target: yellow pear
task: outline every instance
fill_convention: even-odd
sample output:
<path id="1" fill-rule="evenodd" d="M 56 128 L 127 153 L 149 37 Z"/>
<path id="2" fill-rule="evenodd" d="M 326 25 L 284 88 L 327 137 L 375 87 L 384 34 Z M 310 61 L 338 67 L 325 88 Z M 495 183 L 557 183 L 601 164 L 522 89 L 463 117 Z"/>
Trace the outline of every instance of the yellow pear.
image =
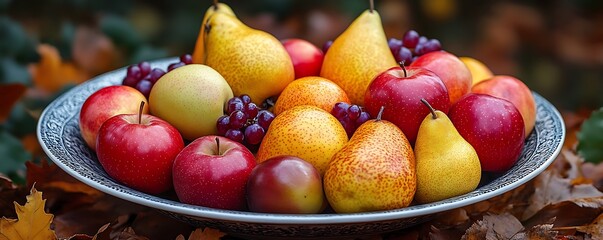
<path id="1" fill-rule="evenodd" d="M 416 188 L 415 158 L 411 145 L 401 130 L 392 123 L 386 120 L 381 120 L 381 112 L 376 119 L 367 121 L 359 127 L 345 146 L 334 155 L 323 179 L 325 193 L 329 203 L 337 213 L 349 213 L 388 210 L 406 207 L 411 204 Z"/>
<path id="2" fill-rule="evenodd" d="M 467 193 L 475 189 L 479 184 L 481 177 L 481 166 L 476 152 L 472 146 L 461 136 L 446 114 L 438 110 L 434 110 L 423 98 L 422 102 L 430 108 L 431 113 L 426 116 L 419 128 L 414 150 L 416 159 L 417 181 L 417 188 L 415 200 L 420 203 L 427 203 L 441 200 Z"/>
<path id="3" fill-rule="evenodd" d="M 231 8 L 227 5 L 223 3 L 215 3 L 207 9 L 203 18 L 198 35 L 194 50 L 192 55 L 193 63 L 203 64 L 205 61 L 204 41 L 205 33 L 205 26 L 209 17 L 218 11 L 235 16 L 235 15 Z"/>
<path id="4" fill-rule="evenodd" d="M 345 130 L 338 120 L 328 112 L 318 107 L 309 105 L 300 105 L 287 110 L 280 114 L 273 120 L 262 141 L 256 156 L 258 163 L 262 162 L 272 157 L 280 155 L 293 155 L 309 162 L 323 175 L 333 155 L 343 147 L 348 140 L 348 138 Z"/>
<path id="5" fill-rule="evenodd" d="M 491 70 L 482 62 L 474 58 L 470 57 L 459 57 L 460 60 L 466 65 L 470 72 L 472 76 L 472 85 L 475 85 L 480 82 L 484 80 L 486 80 L 494 76 Z"/>
<path id="6" fill-rule="evenodd" d="M 205 50 L 206 58 L 205 64 L 217 70 L 226 80 L 232 89 L 235 96 L 246 94 L 250 96 L 253 102 L 259 105 L 267 98 L 280 94 L 287 85 L 294 80 L 294 68 L 290 57 L 281 42 L 269 33 L 248 27 L 233 15 L 217 11 L 207 20 L 207 27 L 205 34 Z"/>
<path id="7" fill-rule="evenodd" d="M 333 43 L 326 53 L 321 70 L 320 76 L 331 80 L 340 86 L 347 94 L 353 104 L 363 105 L 365 92 L 370 82 L 380 73 L 390 68 L 398 65 L 389 48 L 385 34 L 382 25 L 380 16 L 376 10 L 366 10 L 352 22 L 350 26 L 339 36 L 335 39 Z"/>

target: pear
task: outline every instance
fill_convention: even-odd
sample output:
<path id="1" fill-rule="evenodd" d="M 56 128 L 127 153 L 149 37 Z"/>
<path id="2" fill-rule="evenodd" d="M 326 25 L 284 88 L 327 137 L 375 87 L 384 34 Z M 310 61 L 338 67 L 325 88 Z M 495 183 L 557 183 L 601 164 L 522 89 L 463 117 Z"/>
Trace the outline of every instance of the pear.
<path id="1" fill-rule="evenodd" d="M 207 9 L 203 18 L 198 35 L 194 50 L 192 55 L 193 63 L 202 64 L 205 62 L 205 50 L 204 41 L 206 24 L 209 17 L 218 11 L 235 16 L 235 15 L 231 8 L 227 4 L 216 2 Z"/>
<path id="2" fill-rule="evenodd" d="M 339 36 L 334 41 L 326 53 L 321 70 L 320 76 L 331 80 L 340 86 L 346 93 L 353 104 L 359 105 L 363 105 L 365 92 L 370 82 L 380 73 L 390 68 L 398 65 L 388 45 L 379 14 L 376 10 L 370 9 L 364 11 L 360 16 L 356 18 L 346 30 Z"/>
<path id="3" fill-rule="evenodd" d="M 462 137 L 446 114 L 441 111 L 433 109 L 425 99 L 420 100 L 430 109 L 431 113 L 426 116 L 419 128 L 414 150 L 416 159 L 417 181 L 417 188 L 415 199 L 418 203 L 427 203 L 441 200 L 467 193 L 475 189 L 479 184 L 481 177 L 481 166 L 475 149 Z"/>
<path id="4" fill-rule="evenodd" d="M 246 94 L 250 96 L 253 102 L 259 105 L 267 98 L 280 94 L 287 85 L 294 80 L 294 68 L 290 57 L 281 42 L 272 35 L 266 32 L 248 27 L 233 15 L 216 10 L 207 21 L 205 32 L 205 64 L 217 70 L 226 80 L 231 87 L 235 96 Z"/>
<path id="5" fill-rule="evenodd" d="M 310 163 L 323 175 L 333 155 L 338 151 L 346 144 L 348 140 L 346 131 L 336 118 L 326 111 L 318 107 L 310 105 L 299 105 L 291 108 L 276 116 L 270 125 L 261 143 L 256 156 L 258 164 L 270 158 L 281 155 L 290 155 L 298 157 Z"/>
<path id="6" fill-rule="evenodd" d="M 345 146 L 333 156 L 323 179 L 325 193 L 329 203 L 337 213 L 346 213 L 388 210 L 406 207 L 411 204 L 416 188 L 415 158 L 411 145 L 401 130 L 391 122 L 381 119 L 382 107 L 377 119 L 367 121 L 359 127 Z"/>

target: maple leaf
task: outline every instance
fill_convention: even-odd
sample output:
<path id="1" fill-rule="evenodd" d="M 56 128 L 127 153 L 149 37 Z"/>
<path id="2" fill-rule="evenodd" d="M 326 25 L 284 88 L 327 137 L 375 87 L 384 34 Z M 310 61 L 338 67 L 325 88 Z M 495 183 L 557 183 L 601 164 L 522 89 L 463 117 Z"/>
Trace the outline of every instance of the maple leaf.
<path id="1" fill-rule="evenodd" d="M 206 227 L 205 229 L 198 228 L 191 232 L 191 233 L 187 240 L 218 240 L 222 237 L 226 235 L 225 233 L 220 231 L 220 230 L 215 229 Z M 179 235 L 176 239 L 177 240 L 185 240 L 184 236 L 183 235 Z"/>
<path id="2" fill-rule="evenodd" d="M 26 87 L 22 84 L 14 83 L 16 84 L 0 84 L 0 123 L 4 122 L 8 117 L 14 105 L 26 91 Z"/>
<path id="3" fill-rule="evenodd" d="M 42 198 L 42 192 L 38 192 L 35 188 L 31 188 L 30 195 L 26 196 L 27 202 L 22 206 L 15 202 L 14 204 L 18 219 L 8 219 L 4 217 L 0 220 L 0 239 L 15 240 L 53 240 L 57 238 L 54 232 L 50 227 L 54 216 L 45 212 L 44 208 L 46 200 Z"/>

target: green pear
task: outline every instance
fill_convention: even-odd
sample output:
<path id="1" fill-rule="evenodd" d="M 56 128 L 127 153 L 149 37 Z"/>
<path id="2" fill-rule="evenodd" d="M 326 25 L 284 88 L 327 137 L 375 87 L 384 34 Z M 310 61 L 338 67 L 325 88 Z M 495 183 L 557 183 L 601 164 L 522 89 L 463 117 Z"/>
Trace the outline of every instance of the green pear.
<path id="1" fill-rule="evenodd" d="M 420 100 L 430 109 L 431 113 L 427 115 L 420 125 L 414 149 L 416 159 L 417 181 L 417 188 L 415 199 L 418 203 L 426 203 L 433 202 L 467 193 L 475 189 L 479 184 L 481 177 L 481 165 L 475 150 L 459 133 L 446 114 L 441 111 L 433 109 L 425 99 Z"/>
<path id="2" fill-rule="evenodd" d="M 250 96 L 253 102 L 259 105 L 267 98 L 280 94 L 288 84 L 294 80 L 294 70 L 291 58 L 279 40 L 269 33 L 251 28 L 244 24 L 234 15 L 220 11 L 216 11 L 207 20 L 205 32 L 205 64 L 216 70 L 226 79 L 236 97 L 246 93 Z"/>
<path id="3" fill-rule="evenodd" d="M 339 85 L 346 93 L 353 104 L 364 105 L 364 98 L 366 90 L 373 79 L 380 73 L 390 68 L 398 65 L 388 45 L 386 36 L 382 25 L 380 16 L 378 12 L 372 8 L 365 11 L 353 21 L 343 33 L 337 37 L 329 48 L 325 55 L 322 66 L 320 76 L 328 79 Z"/>
<path id="4" fill-rule="evenodd" d="M 416 189 L 415 158 L 411 145 L 401 130 L 391 122 L 380 119 L 383 108 L 376 119 L 367 121 L 357 129 L 347 144 L 333 156 L 323 179 L 323 185 L 328 202 L 337 213 L 349 213 L 388 210 L 406 207 L 411 203 Z"/>

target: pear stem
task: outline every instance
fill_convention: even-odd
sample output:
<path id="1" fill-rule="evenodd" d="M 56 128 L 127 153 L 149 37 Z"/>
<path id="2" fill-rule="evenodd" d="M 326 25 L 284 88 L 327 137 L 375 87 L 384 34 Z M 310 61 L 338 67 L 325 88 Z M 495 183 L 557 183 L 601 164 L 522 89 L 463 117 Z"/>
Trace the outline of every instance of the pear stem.
<path id="1" fill-rule="evenodd" d="M 370 8 L 369 9 L 370 13 L 373 13 L 374 9 L 374 0 L 369 0 Z"/>
<path id="2" fill-rule="evenodd" d="M 432 115 L 432 119 L 437 119 L 437 115 L 434 108 L 423 98 L 421 98 L 421 102 L 428 107 Z"/>
<path id="3" fill-rule="evenodd" d="M 217 10 L 218 8 L 218 0 L 214 0 L 213 3 L 214 10 Z"/>
<path id="4" fill-rule="evenodd" d="M 220 141 L 218 137 L 215 137 L 215 139 L 217 147 L 217 154 L 220 155 L 221 155 L 220 150 Z"/>
<path id="5" fill-rule="evenodd" d="M 405 78 L 409 76 L 407 76 L 407 71 L 405 67 L 404 61 L 401 61 L 398 63 L 401 68 L 403 69 L 404 75 Z"/>
<path id="6" fill-rule="evenodd" d="M 142 113 L 144 108 L 145 102 L 146 101 L 141 101 L 138 114 L 138 124 L 141 124 Z"/>
<path id="7" fill-rule="evenodd" d="M 382 119 L 382 115 L 385 107 L 383 106 L 381 106 L 381 107 L 376 118 L 376 121 L 380 121 Z"/>

